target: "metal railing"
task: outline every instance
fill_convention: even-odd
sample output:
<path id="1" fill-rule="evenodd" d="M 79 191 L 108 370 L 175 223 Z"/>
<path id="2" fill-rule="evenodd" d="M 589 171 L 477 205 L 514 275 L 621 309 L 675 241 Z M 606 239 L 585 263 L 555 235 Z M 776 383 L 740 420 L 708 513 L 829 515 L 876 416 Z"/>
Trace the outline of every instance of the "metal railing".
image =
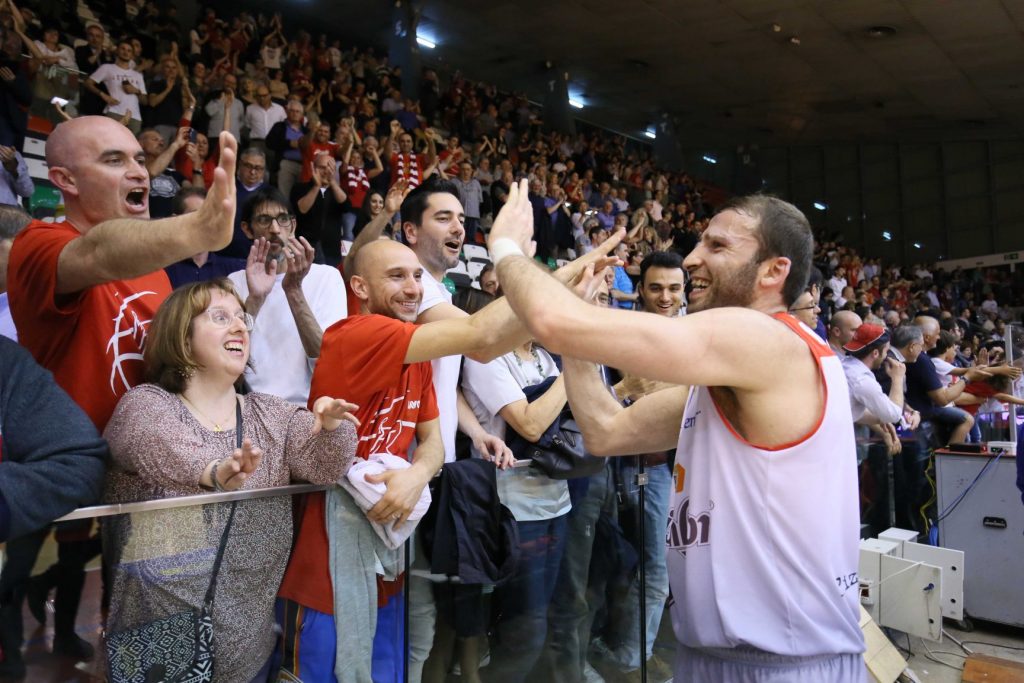
<path id="1" fill-rule="evenodd" d="M 55 521 L 66 521 L 144 512 L 242 500 L 248 500 L 325 491 L 328 487 L 324 485 L 304 484 L 239 491 L 217 492 L 197 495 L 176 497 L 128 503 L 99 505 L 79 508 L 60 518 Z"/>

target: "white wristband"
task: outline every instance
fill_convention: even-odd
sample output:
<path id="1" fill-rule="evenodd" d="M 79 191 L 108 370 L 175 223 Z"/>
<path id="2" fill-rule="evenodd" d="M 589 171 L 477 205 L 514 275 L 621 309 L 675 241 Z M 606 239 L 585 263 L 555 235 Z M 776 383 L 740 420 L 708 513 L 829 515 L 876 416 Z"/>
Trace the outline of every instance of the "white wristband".
<path id="1" fill-rule="evenodd" d="M 490 252 L 493 264 L 496 266 L 506 257 L 516 255 L 521 256 L 525 256 L 525 254 L 516 242 L 510 238 L 503 237 L 496 240 L 490 248 Z"/>

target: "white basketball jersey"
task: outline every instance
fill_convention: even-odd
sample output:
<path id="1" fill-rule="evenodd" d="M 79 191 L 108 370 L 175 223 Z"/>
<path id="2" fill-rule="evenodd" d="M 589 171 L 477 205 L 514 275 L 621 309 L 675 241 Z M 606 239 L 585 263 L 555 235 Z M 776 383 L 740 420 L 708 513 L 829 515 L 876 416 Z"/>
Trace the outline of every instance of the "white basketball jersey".
<path id="1" fill-rule="evenodd" d="M 841 363 L 828 346 L 808 328 L 787 313 L 775 315 L 806 342 L 819 367 L 826 391 L 824 410 L 818 425 L 800 441 L 768 449 L 744 441 L 721 413 L 706 387 L 692 387 L 686 406 L 677 451 L 667 539 L 674 630 L 678 641 L 693 648 L 730 648 L 743 646 L 784 655 L 803 656 L 864 652 L 864 643 L 859 624 L 858 556 L 859 528 L 857 464 L 849 399 Z"/>

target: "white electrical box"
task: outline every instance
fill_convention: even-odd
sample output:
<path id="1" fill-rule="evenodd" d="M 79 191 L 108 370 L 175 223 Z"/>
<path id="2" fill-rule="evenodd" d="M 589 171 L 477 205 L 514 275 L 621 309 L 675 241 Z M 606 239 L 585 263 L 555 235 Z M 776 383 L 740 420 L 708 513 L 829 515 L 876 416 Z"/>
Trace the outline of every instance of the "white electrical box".
<path id="1" fill-rule="evenodd" d="M 900 545 L 900 549 L 896 555 L 903 558 L 903 544 L 908 542 L 913 543 L 918 540 L 918 533 L 914 531 L 892 527 L 878 535 L 878 539 L 896 542 Z"/>
<path id="2" fill-rule="evenodd" d="M 878 585 L 881 579 L 881 556 L 887 556 L 896 557 L 899 551 L 899 544 L 895 542 L 877 539 L 861 539 L 860 544 L 858 574 L 859 578 L 861 603 L 875 621 L 881 623 L 879 617 L 879 596 Z"/>

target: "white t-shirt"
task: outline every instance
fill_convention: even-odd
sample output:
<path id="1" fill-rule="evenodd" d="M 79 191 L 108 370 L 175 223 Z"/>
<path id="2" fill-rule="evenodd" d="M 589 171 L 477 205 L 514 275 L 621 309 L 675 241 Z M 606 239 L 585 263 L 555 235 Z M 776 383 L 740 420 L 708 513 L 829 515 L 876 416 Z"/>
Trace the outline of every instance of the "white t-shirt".
<path id="1" fill-rule="evenodd" d="M 433 381 L 440 417 L 440 426 L 445 455 L 445 462 L 453 462 L 455 458 L 455 437 L 458 426 L 457 401 L 457 390 L 462 359 L 462 355 L 454 355 L 432 360 Z M 452 294 L 425 269 L 422 275 L 423 297 L 418 312 L 418 316 L 441 303 L 452 303 Z"/>
<path id="2" fill-rule="evenodd" d="M 123 69 L 112 62 L 101 66 L 88 78 L 98 84 L 104 84 L 110 96 L 119 102 L 114 105 L 107 105 L 103 112 L 123 115 L 126 111 L 130 111 L 132 119 L 141 121 L 141 113 L 137 94 L 128 94 L 123 89 L 122 84 L 126 82 L 131 84 L 143 94 L 147 93 L 144 79 L 141 73 L 132 69 Z"/>
<path id="3" fill-rule="evenodd" d="M 932 357 L 932 362 L 936 372 L 943 386 L 946 387 L 950 386 L 954 379 L 952 372 L 955 366 L 938 357 Z M 954 406 L 954 402 L 949 402 L 946 407 Z"/>
<path id="4" fill-rule="evenodd" d="M 316 359 L 307 356 L 281 283 L 285 275 L 277 275 L 276 283 L 259 312 L 251 336 L 251 361 L 254 368 L 246 370 L 246 378 L 253 390 L 278 396 L 294 404 L 306 406 Z M 314 263 L 302 283 L 304 295 L 315 318 L 323 330 L 347 316 L 347 303 L 345 286 L 338 269 Z M 232 273 L 229 278 L 244 301 L 249 296 L 244 270 Z"/>
<path id="5" fill-rule="evenodd" d="M 507 405 L 526 398 L 521 388 L 538 384 L 549 376 L 560 374 L 552 358 L 542 349 L 537 348 L 540 369 L 532 362 L 519 362 L 513 351 L 484 365 L 467 358 L 464 365 L 462 385 L 467 402 L 483 427 L 490 434 L 504 438 L 506 433 L 506 422 L 498 413 Z M 509 508 L 517 521 L 533 521 L 550 519 L 567 513 L 571 507 L 567 482 L 552 479 L 533 467 L 520 467 L 497 471 L 497 487 L 501 502 Z M 474 448 L 473 455 L 480 458 Z"/>
<path id="6" fill-rule="evenodd" d="M 245 125 L 249 130 L 250 138 L 254 140 L 265 140 L 270 130 L 277 122 L 284 121 L 287 117 L 285 109 L 279 104 L 272 102 L 270 107 L 266 109 L 256 103 L 249 104 L 245 111 Z"/>
<path id="7" fill-rule="evenodd" d="M 281 61 L 282 48 L 276 47 L 265 46 L 261 48 L 260 53 L 261 57 L 266 68 L 272 70 L 277 70 L 281 69 Z"/>
<path id="8" fill-rule="evenodd" d="M 58 50 L 52 50 L 46 46 L 44 42 L 37 40 L 33 42 L 39 48 L 43 55 L 48 57 L 55 56 L 60 58 L 58 65 L 67 69 L 77 69 L 77 65 L 75 59 L 73 50 L 68 45 L 58 44 Z"/>

